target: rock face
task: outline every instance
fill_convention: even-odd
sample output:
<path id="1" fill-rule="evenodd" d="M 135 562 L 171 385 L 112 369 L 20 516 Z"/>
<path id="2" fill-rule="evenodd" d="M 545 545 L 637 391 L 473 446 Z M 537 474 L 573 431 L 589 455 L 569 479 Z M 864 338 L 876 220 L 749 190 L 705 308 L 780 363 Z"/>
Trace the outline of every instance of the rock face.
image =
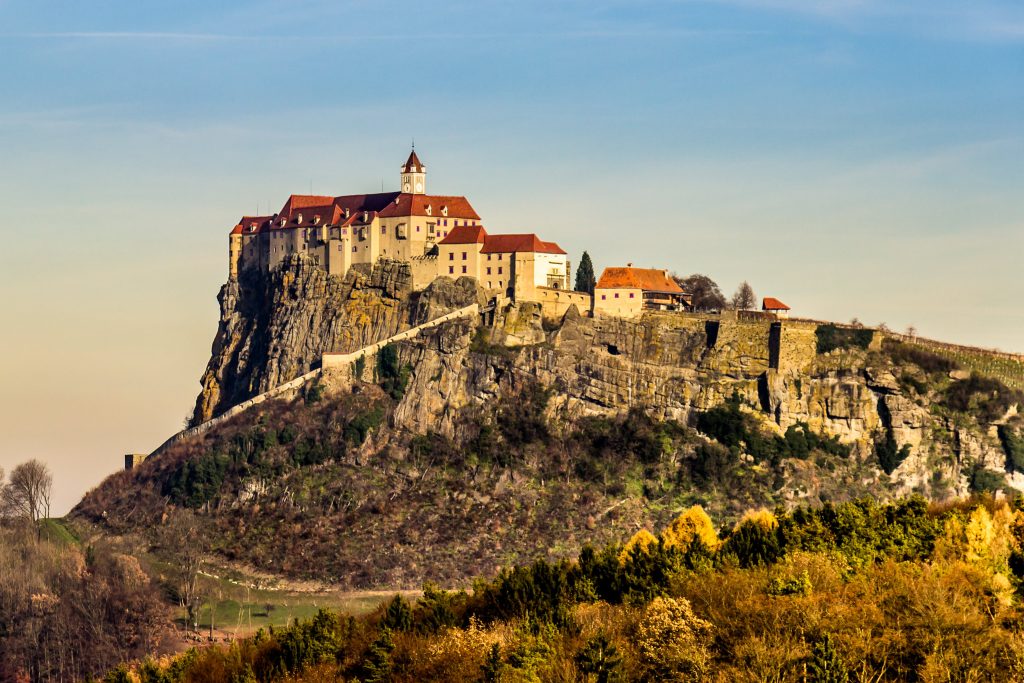
<path id="1" fill-rule="evenodd" d="M 967 494 L 972 467 L 1002 471 L 1007 458 L 992 425 L 952 426 L 932 413 L 926 400 L 906 395 L 890 369 L 867 367 L 873 356 L 863 348 L 818 356 L 809 345 L 802 354 L 790 350 L 792 362 L 773 369 L 765 323 L 720 322 L 716 325 L 677 314 L 649 315 L 639 320 L 585 319 L 572 311 L 557 323 L 545 323 L 529 303 L 498 313 L 493 325 L 481 331 L 467 321 L 440 327 L 402 346 L 402 358 L 412 369 L 411 383 L 394 416 L 401 426 L 417 433 L 435 431 L 459 440 L 457 415 L 469 406 L 485 406 L 498 397 L 514 394 L 522 384 L 536 381 L 555 390 L 549 409 L 551 419 L 567 421 L 582 415 L 615 415 L 637 408 L 658 417 L 688 423 L 694 413 L 709 409 L 736 394 L 759 409 L 764 427 L 782 434 L 789 426 L 801 423 L 853 446 L 854 458 L 870 470 L 878 490 L 897 495 L 915 492 L 941 497 Z M 875 442 L 890 435 L 898 449 L 907 448 L 907 457 L 888 478 L 881 473 L 874 458 Z"/>
<path id="2" fill-rule="evenodd" d="M 872 457 L 875 441 L 889 437 L 907 455 L 886 483 L 899 493 L 914 491 L 942 495 L 966 493 L 972 466 L 1002 471 L 1006 457 L 992 425 L 952 425 L 933 414 L 925 398 L 907 395 L 894 374 L 899 370 L 880 361 L 876 346 L 816 353 L 815 326 L 748 315 L 649 314 L 640 319 L 584 318 L 573 307 L 559 320 L 546 320 L 537 304 L 520 302 L 483 314 L 482 321 L 456 320 L 399 345 L 402 361 L 411 367 L 410 384 L 395 414 L 396 425 L 420 434 L 432 431 L 456 438 L 459 411 L 515 393 L 523 383 L 538 382 L 555 390 L 549 409 L 553 419 L 569 420 L 582 415 L 615 415 L 634 409 L 682 423 L 735 395 L 757 408 L 766 428 L 780 433 L 799 423 L 849 443 L 862 463 Z M 473 279 L 438 279 L 420 293 L 412 292 L 412 274 L 407 264 L 382 260 L 371 272 L 353 270 L 343 279 L 330 276 L 305 257 L 295 257 L 266 279 L 226 284 L 220 293 L 221 319 L 193 422 L 203 421 L 246 399 L 316 368 L 323 352 L 355 350 L 474 302 L 486 304 Z"/>
<path id="3" fill-rule="evenodd" d="M 208 420 L 244 400 L 278 386 L 317 367 L 323 353 L 353 351 L 478 300 L 474 281 L 440 278 L 420 293 L 412 292 L 412 273 L 407 263 L 381 260 L 370 273 L 353 269 L 343 278 L 329 275 L 307 256 L 298 255 L 265 278 L 259 277 L 225 283 L 219 295 L 221 315 L 210 361 L 201 380 L 202 390 L 196 401 L 192 425 Z"/>

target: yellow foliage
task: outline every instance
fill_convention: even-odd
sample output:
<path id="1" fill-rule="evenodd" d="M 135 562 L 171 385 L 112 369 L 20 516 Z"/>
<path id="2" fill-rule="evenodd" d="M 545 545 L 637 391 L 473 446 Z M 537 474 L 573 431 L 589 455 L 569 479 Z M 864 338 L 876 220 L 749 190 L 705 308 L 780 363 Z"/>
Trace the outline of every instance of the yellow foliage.
<path id="1" fill-rule="evenodd" d="M 720 542 L 718 538 L 711 519 L 700 505 L 695 505 L 670 523 L 668 527 L 663 531 L 661 537 L 666 547 L 676 547 L 680 549 L 686 549 L 695 539 L 699 539 L 710 549 L 716 548 Z"/>
<path id="2" fill-rule="evenodd" d="M 625 563 L 633 549 L 639 546 L 644 552 L 648 552 L 648 548 L 652 545 L 657 545 L 658 539 L 646 529 L 641 529 L 634 534 L 625 545 L 618 558 L 621 563 Z"/>
<path id="3" fill-rule="evenodd" d="M 776 517 L 772 512 L 765 508 L 758 508 L 760 509 L 746 511 L 741 519 L 735 524 L 734 531 L 738 529 L 745 524 L 750 523 L 758 526 L 767 531 L 772 531 L 778 527 L 778 521 Z"/>
<path id="4" fill-rule="evenodd" d="M 706 674 L 711 657 L 708 645 L 711 640 L 712 625 L 694 615 L 689 602 L 684 598 L 677 599 L 658 597 L 653 600 L 644 611 L 636 632 L 636 648 L 640 665 L 650 680 L 667 681 L 688 681 L 699 680 Z"/>
<path id="5" fill-rule="evenodd" d="M 1011 553 L 1018 541 L 1015 535 L 1015 525 L 1021 523 L 1017 515 L 1004 504 L 993 515 L 983 506 L 976 507 L 968 516 L 966 522 L 953 515 L 946 522 L 943 536 L 936 544 L 935 555 L 946 559 L 963 561 L 983 572 L 989 577 L 989 590 L 1001 603 L 1008 604 L 1012 597 L 1012 587 L 1008 578 L 1010 571 L 1008 562 Z"/>

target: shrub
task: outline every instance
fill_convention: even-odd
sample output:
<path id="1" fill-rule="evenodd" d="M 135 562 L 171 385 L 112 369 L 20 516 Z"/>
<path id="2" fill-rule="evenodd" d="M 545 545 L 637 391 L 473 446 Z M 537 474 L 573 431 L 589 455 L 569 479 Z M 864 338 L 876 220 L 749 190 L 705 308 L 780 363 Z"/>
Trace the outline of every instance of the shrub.
<path id="1" fill-rule="evenodd" d="M 408 384 L 412 369 L 408 364 L 402 365 L 399 360 L 397 346 L 393 344 L 388 344 L 377 353 L 377 372 L 380 385 L 385 392 L 395 400 L 399 400 L 403 397 Z"/>
<path id="2" fill-rule="evenodd" d="M 775 596 L 792 596 L 790 595 L 805 596 L 810 595 L 813 589 L 812 583 L 806 570 L 798 576 L 792 577 L 776 577 L 769 584 L 767 591 L 768 595 Z"/>
<path id="3" fill-rule="evenodd" d="M 1017 430 L 1008 425 L 999 425 L 997 431 L 1000 442 L 1006 455 L 1006 463 L 1008 469 L 1019 472 L 1024 470 L 1024 436 Z"/>
<path id="4" fill-rule="evenodd" d="M 946 390 L 941 403 L 949 409 L 974 415 L 982 422 L 992 422 L 1002 417 L 1013 404 L 1024 402 L 1024 393 L 1007 388 L 1003 383 L 995 379 L 972 373 L 969 378 L 952 382 Z"/>
<path id="5" fill-rule="evenodd" d="M 928 374 L 948 373 L 960 367 L 958 363 L 948 358 L 926 350 L 914 345 L 887 339 L 882 346 L 884 350 L 895 364 L 902 365 L 909 363 L 916 365 Z"/>
<path id="6" fill-rule="evenodd" d="M 909 444 L 905 444 L 901 447 L 899 447 L 891 430 L 885 430 L 884 435 L 877 436 L 874 443 L 874 450 L 880 466 L 885 473 L 891 475 L 910 454 L 911 448 Z"/>
<path id="7" fill-rule="evenodd" d="M 868 329 L 858 329 L 842 328 L 831 324 L 827 324 L 816 327 L 817 353 L 821 354 L 844 348 L 856 348 L 867 349 L 873 337 L 873 331 Z"/>

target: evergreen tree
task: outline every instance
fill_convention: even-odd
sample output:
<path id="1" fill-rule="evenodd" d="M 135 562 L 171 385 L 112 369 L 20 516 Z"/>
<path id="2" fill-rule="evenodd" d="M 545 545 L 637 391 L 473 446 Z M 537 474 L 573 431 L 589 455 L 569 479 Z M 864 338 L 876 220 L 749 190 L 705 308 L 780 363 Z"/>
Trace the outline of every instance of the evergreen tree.
<path id="1" fill-rule="evenodd" d="M 504 664 L 501 656 L 499 644 L 494 643 L 481 666 L 481 683 L 497 683 L 500 679 Z"/>
<path id="2" fill-rule="evenodd" d="M 811 659 L 808 666 L 808 683 L 849 683 L 849 673 L 830 635 L 826 634 L 823 638 L 814 645 L 812 649 Z"/>
<path id="3" fill-rule="evenodd" d="M 364 683 L 384 683 L 391 680 L 392 665 L 391 654 L 395 646 L 389 629 L 383 627 L 378 638 L 369 647 L 366 658 L 363 664 Z"/>
<path id="4" fill-rule="evenodd" d="M 412 624 L 412 612 L 409 605 L 400 594 L 396 594 L 394 598 L 389 602 L 384 614 L 381 624 L 382 627 L 392 631 L 410 631 Z"/>
<path id="5" fill-rule="evenodd" d="M 575 655 L 574 660 L 580 673 L 584 674 L 584 680 L 593 680 L 597 683 L 610 683 L 621 680 L 621 674 L 622 658 L 615 646 L 602 631 L 587 642 L 585 646 Z"/>
<path id="6" fill-rule="evenodd" d="M 593 294 L 595 289 L 596 281 L 593 265 L 590 257 L 588 253 L 584 250 L 577 269 L 575 279 L 575 291 Z"/>

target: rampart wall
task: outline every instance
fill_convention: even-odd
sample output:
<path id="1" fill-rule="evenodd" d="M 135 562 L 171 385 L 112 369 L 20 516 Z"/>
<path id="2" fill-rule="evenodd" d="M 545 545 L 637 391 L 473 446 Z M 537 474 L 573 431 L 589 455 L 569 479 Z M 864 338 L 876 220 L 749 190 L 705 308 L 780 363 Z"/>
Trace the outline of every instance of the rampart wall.
<path id="1" fill-rule="evenodd" d="M 540 305 L 544 316 L 550 318 L 561 318 L 571 305 L 575 305 L 582 316 L 592 316 L 593 306 L 593 295 L 581 292 L 544 287 L 535 287 L 535 297 Z"/>

